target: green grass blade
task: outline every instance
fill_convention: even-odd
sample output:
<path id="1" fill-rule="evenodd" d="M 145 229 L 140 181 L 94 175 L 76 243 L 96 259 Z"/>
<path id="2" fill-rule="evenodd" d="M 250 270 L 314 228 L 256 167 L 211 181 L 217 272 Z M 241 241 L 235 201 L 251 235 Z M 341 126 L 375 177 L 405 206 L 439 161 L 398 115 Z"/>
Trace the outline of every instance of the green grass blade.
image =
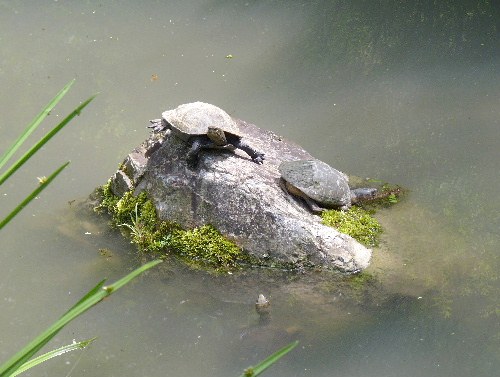
<path id="1" fill-rule="evenodd" d="M 60 329 L 55 331 L 44 338 L 40 340 L 36 346 L 32 347 L 30 351 L 25 353 L 23 360 L 26 361 L 36 353 L 52 339 L 58 333 Z M 85 295 L 74 305 L 65 314 L 72 310 L 79 305 L 89 297 L 101 290 L 106 280 L 105 279 L 100 282 L 92 289 Z M 16 365 L 20 365 L 21 361 Z M 1 377 L 3 377 L 3 374 L 0 374 Z"/>
<path id="2" fill-rule="evenodd" d="M 59 348 L 48 352 L 37 357 L 25 363 L 10 376 L 14 377 L 30 369 L 35 366 L 40 364 L 50 359 L 71 351 L 83 349 L 93 342 L 97 338 L 93 338 L 87 340 L 73 343 Z"/>
<path id="3" fill-rule="evenodd" d="M 103 289 L 108 292 L 111 293 L 114 291 L 119 289 L 133 279 L 144 272 L 149 269 L 153 266 L 162 262 L 162 260 L 156 260 L 144 265 L 133 271 L 131 273 L 112 284 L 107 286 L 104 286 Z M 149 265 L 152 264 L 153 262 L 153 265 Z"/>
<path id="4" fill-rule="evenodd" d="M 15 172 L 30 158 L 58 132 L 66 125 L 86 107 L 97 95 L 93 95 L 85 101 L 79 106 L 74 110 L 62 121 L 53 129 L 49 132 L 33 146 L 19 159 L 0 176 L 0 185 L 6 180 Z"/>
<path id="5" fill-rule="evenodd" d="M 68 91 L 75 81 L 73 78 L 46 106 L 35 118 L 28 126 L 14 143 L 4 154 L 0 159 L 0 170 L 12 156 L 19 148 L 24 142 L 46 117 L 56 105 L 64 96 Z"/>
<path id="6" fill-rule="evenodd" d="M 298 341 L 295 341 L 284 347 L 268 357 L 257 365 L 256 366 L 247 368 L 244 372 L 240 377 L 256 377 L 273 364 L 289 352 L 298 345 Z"/>
<path id="7" fill-rule="evenodd" d="M 104 284 L 106 281 L 106 279 L 104 279 L 98 283 L 95 287 L 88 292 L 76 303 L 68 310 L 65 314 L 72 310 L 75 306 L 76 307 L 89 298 L 101 290 L 104 285 Z"/>
<path id="8" fill-rule="evenodd" d="M 162 262 L 162 260 L 154 260 L 133 271 L 126 276 L 115 283 L 107 287 L 102 286 L 102 282 L 97 285 L 89 294 L 85 295 L 86 299 L 80 301 L 67 312 L 58 320 L 33 340 L 4 364 L 0 365 L 0 376 L 5 377 L 10 376 L 22 365 L 36 352 L 45 344 L 67 324 L 74 319 L 129 282 L 140 274 Z"/>
<path id="9" fill-rule="evenodd" d="M 54 172 L 43 182 L 29 195 L 25 199 L 6 217 L 0 222 L 0 230 L 17 215 L 23 208 L 37 196 L 39 195 L 41 191 L 45 189 L 60 172 L 65 168 L 66 168 L 69 162 L 67 162 L 64 164 Z"/>

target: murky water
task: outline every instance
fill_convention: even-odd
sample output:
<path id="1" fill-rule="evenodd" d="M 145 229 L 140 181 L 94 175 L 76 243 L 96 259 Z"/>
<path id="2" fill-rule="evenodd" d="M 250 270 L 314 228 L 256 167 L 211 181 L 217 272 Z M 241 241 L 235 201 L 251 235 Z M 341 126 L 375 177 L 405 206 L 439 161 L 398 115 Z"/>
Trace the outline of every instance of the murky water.
<path id="1" fill-rule="evenodd" d="M 47 130 L 87 96 L 99 91 L 99 97 L 33 161 L 1 188 L 0 209 L 3 214 L 36 185 L 36 177 L 49 174 L 67 160 L 72 161 L 61 177 L 2 232 L 0 252 L 0 360 L 4 360 L 57 317 L 103 277 L 114 280 L 140 264 L 131 245 L 105 226 L 105 220 L 79 215 L 68 201 L 84 197 L 111 175 L 126 154 L 146 137 L 146 121 L 181 103 L 200 100 L 216 104 L 236 116 L 296 140 L 317 157 L 353 175 L 376 177 L 406 186 L 412 191 L 404 202 L 378 215 L 386 230 L 381 248 L 375 249 L 369 279 L 352 281 L 333 275 L 293 275 L 263 271 L 214 278 L 170 262 L 137 280 L 66 328 L 51 345 L 55 347 L 79 338 L 100 337 L 89 349 L 51 361 L 26 375 L 181 376 L 233 376 L 291 340 L 300 339 L 300 346 L 268 373 L 279 376 L 492 376 L 500 366 L 500 350 L 498 260 L 500 217 L 499 185 L 500 137 L 499 9 L 484 1 L 433 4 L 367 1 L 316 1 L 269 2 L 225 1 L 162 2 L 152 1 L 65 2 L 61 1 L 0 1 L 0 109 L 0 151 L 10 144 L 32 118 L 65 83 L 76 76 L 76 85 L 44 124 Z M 260 326 L 252 305 L 260 291 L 272 298 L 272 319 L 269 326 Z"/>

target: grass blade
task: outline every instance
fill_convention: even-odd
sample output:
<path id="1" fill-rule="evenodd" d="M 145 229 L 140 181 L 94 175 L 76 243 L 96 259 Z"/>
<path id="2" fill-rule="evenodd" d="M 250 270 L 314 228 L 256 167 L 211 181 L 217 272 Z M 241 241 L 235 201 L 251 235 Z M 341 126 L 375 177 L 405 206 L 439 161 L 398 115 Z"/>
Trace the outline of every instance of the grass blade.
<path id="1" fill-rule="evenodd" d="M 64 327 L 68 323 L 74 319 L 129 282 L 140 274 L 162 262 L 162 260 L 154 260 L 133 271 L 126 276 L 115 283 L 107 287 L 102 286 L 103 282 L 100 283 L 87 294 L 85 300 L 80 300 L 58 320 L 33 340 L 4 364 L 0 365 L 0 376 L 4 377 L 11 376 L 20 367 L 30 359 L 35 353 Z"/>
<path id="2" fill-rule="evenodd" d="M 17 215 L 23 208 L 37 196 L 38 196 L 41 191 L 45 189 L 58 174 L 65 168 L 66 168 L 69 162 L 67 162 L 64 164 L 54 172 L 43 182 L 29 195 L 25 199 L 6 217 L 0 222 L 0 230 Z"/>
<path id="3" fill-rule="evenodd" d="M 52 333 L 47 335 L 44 339 L 40 339 L 40 340 L 36 346 L 32 347 L 30 351 L 25 354 L 23 360 L 27 360 L 36 353 L 52 339 L 58 333 L 60 329 Z M 86 300 L 91 296 L 95 294 L 100 290 L 101 290 L 106 280 L 105 279 L 100 282 L 92 289 L 86 294 L 72 307 L 65 314 L 72 310 Z M 0 377 L 3 377 L 3 374 L 0 374 Z M 17 364 L 19 365 L 21 361 Z"/>
<path id="4" fill-rule="evenodd" d="M 33 146 L 19 159 L 0 176 L 0 185 L 6 180 L 15 172 L 30 158 L 58 132 L 66 125 L 86 107 L 97 95 L 93 95 L 85 101 L 79 106 L 74 110 L 62 121 L 53 129 L 49 132 Z"/>
<path id="5" fill-rule="evenodd" d="M 28 126 L 14 143 L 4 154 L 0 159 L 0 170 L 12 156 L 19 148 L 24 142 L 46 117 L 56 105 L 64 96 L 68 91 L 75 81 L 73 78 L 46 106 L 35 118 Z"/>
<path id="6" fill-rule="evenodd" d="M 247 368 L 244 372 L 240 377 L 256 377 L 273 364 L 289 352 L 298 345 L 298 341 L 295 341 L 284 347 L 268 357 L 257 365 L 256 366 Z"/>
<path id="7" fill-rule="evenodd" d="M 12 372 L 11 377 L 14 377 L 30 369 L 35 366 L 40 364 L 54 357 L 62 355 L 62 354 L 76 350 L 83 349 L 93 342 L 97 338 L 93 338 L 87 340 L 73 343 L 59 348 L 48 352 L 37 357 L 25 363 L 13 373 Z"/>
<path id="8" fill-rule="evenodd" d="M 75 307 L 76 307 L 89 298 L 101 290 L 104 285 L 104 284 L 106 281 L 106 279 L 103 279 L 93 288 L 89 291 L 76 303 L 64 314 L 66 314 L 70 311 Z"/>

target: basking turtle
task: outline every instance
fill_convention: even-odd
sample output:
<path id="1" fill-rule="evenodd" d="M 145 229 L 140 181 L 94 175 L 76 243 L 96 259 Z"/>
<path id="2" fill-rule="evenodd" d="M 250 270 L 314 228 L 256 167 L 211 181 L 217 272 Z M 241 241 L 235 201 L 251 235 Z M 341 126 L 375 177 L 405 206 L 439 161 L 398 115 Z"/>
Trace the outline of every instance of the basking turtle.
<path id="1" fill-rule="evenodd" d="M 359 188 L 351 190 L 348 184 L 348 177 L 343 173 L 333 168 L 327 164 L 319 160 L 297 160 L 295 161 L 285 161 L 280 164 L 279 169 L 286 190 L 291 194 L 303 198 L 311 210 L 316 213 L 321 212 L 326 208 L 338 208 L 345 210 L 355 203 L 373 198 L 378 190 L 374 188 Z"/>
<path id="2" fill-rule="evenodd" d="M 187 161 L 190 166 L 195 166 L 198 160 L 198 154 L 203 149 L 225 149 L 233 151 L 236 149 L 240 149 L 246 152 L 256 164 L 261 164 L 264 159 L 264 154 L 256 151 L 242 140 L 239 129 L 231 117 L 223 110 L 213 105 L 201 102 L 195 102 L 178 106 L 176 109 L 166 111 L 162 113 L 162 119 L 151 120 L 150 128 L 155 132 L 159 132 L 169 128 L 174 135 L 187 142 L 193 143 L 187 155 Z"/>

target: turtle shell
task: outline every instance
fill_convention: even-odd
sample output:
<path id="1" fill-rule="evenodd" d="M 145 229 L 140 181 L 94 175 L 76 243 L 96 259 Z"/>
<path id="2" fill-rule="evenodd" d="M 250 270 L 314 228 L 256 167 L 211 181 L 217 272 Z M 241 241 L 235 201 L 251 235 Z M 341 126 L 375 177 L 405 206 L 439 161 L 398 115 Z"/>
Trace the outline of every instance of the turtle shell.
<path id="1" fill-rule="evenodd" d="M 331 208 L 339 206 L 351 205 L 351 192 L 348 183 L 348 177 L 343 173 L 333 168 L 327 164 L 319 160 L 297 160 L 295 161 L 285 161 L 280 164 L 279 171 L 283 179 L 298 189 L 303 193 L 324 207 Z"/>
<path id="2" fill-rule="evenodd" d="M 162 113 L 162 119 L 164 124 L 171 129 L 174 134 L 180 138 L 187 141 L 191 136 L 206 135 L 209 126 L 213 126 L 219 128 L 228 133 L 239 136 L 239 131 L 237 125 L 229 115 L 223 110 L 211 104 L 200 102 L 184 104 L 172 110 L 169 110 Z"/>

